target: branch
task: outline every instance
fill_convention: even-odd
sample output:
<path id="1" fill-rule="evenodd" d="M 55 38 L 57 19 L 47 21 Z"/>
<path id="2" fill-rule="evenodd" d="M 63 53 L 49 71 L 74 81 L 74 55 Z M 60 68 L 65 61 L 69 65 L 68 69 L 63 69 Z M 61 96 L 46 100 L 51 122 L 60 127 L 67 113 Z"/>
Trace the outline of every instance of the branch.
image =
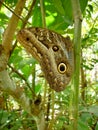
<path id="1" fill-rule="evenodd" d="M 13 83 L 9 76 L 8 72 L 5 70 L 1 72 L 0 73 L 0 89 L 4 91 L 5 92 L 6 92 L 11 95 L 15 98 L 15 101 L 16 99 L 18 103 L 20 103 L 23 108 L 27 111 L 28 109 L 28 113 L 32 114 L 31 113 L 30 106 L 29 98 L 27 97 L 26 97 L 25 93 L 24 93 L 22 88 L 18 87 L 17 88 L 15 84 L 14 83 L 14 81 Z"/>
<path id="2" fill-rule="evenodd" d="M 5 54 L 7 55 L 7 59 L 9 57 L 12 46 L 13 37 L 18 23 L 19 19 L 15 14 L 18 14 L 16 15 L 20 16 L 26 1 L 27 0 L 18 0 L 18 3 L 17 4 L 14 12 L 16 13 L 14 14 L 13 14 L 8 24 L 8 28 L 7 26 L 5 33 L 4 31 L 4 34 L 2 45 L 4 46 Z"/>
<path id="3" fill-rule="evenodd" d="M 0 0 L 0 10 L 2 6 L 2 4 L 4 0 Z"/>

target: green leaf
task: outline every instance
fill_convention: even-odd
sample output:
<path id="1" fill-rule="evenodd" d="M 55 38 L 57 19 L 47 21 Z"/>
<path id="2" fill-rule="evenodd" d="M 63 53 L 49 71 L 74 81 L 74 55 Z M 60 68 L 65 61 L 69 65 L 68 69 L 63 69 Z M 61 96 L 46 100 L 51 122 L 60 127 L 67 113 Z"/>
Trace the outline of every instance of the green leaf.
<path id="1" fill-rule="evenodd" d="M 0 110 L 0 118 L 1 124 L 3 124 L 8 120 L 9 114 L 7 111 Z"/>
<path id="2" fill-rule="evenodd" d="M 69 24 L 69 26 L 72 22 L 73 24 L 72 16 L 72 12 L 71 1 L 70 0 L 66 0 L 62 1 L 64 0 L 59 0 L 59 2 L 56 1 L 58 0 L 52 0 L 55 7 L 61 18 L 63 17 L 65 23 Z"/>
<path id="3" fill-rule="evenodd" d="M 80 119 L 79 118 L 78 125 L 78 130 L 89 130 L 89 128 L 85 122 L 84 122 Z"/>
<path id="4" fill-rule="evenodd" d="M 26 65 L 20 70 L 22 71 L 24 76 L 26 77 L 24 78 L 28 78 L 32 72 L 32 68 L 28 65 Z"/>
<path id="5" fill-rule="evenodd" d="M 56 1 L 58 0 L 52 0 L 54 4 L 55 7 L 60 14 L 65 15 L 65 12 L 62 1 L 60 0 Z"/>
<path id="6" fill-rule="evenodd" d="M 4 13 L 0 12 L 0 26 L 3 27 L 4 27 L 4 25 L 8 22 L 8 18 Z"/>
<path id="7" fill-rule="evenodd" d="M 85 122 L 86 124 L 90 118 L 91 120 L 92 118 L 92 117 L 91 113 L 85 112 L 81 114 L 81 121 Z"/>
<path id="8" fill-rule="evenodd" d="M 5 2 L 6 4 L 10 4 L 10 8 L 12 6 L 16 6 L 14 5 L 19 1 L 17 0 L 6 0 Z"/>
<path id="9" fill-rule="evenodd" d="M 24 59 L 22 58 L 23 57 L 19 55 L 19 54 L 21 50 L 20 48 L 15 48 L 15 49 L 10 58 L 9 61 L 10 65 L 12 63 L 16 64 L 20 62 L 20 60 Z"/>
<path id="10" fill-rule="evenodd" d="M 89 4 L 88 6 L 91 12 L 93 12 L 93 6 Z"/>
<path id="11" fill-rule="evenodd" d="M 39 93 L 42 87 L 41 82 L 39 85 L 38 83 L 35 87 L 35 93 Z"/>
<path id="12" fill-rule="evenodd" d="M 31 63 L 31 68 L 33 64 L 34 65 L 38 62 L 33 58 L 27 58 L 29 59 L 24 59 L 19 62 L 19 67 L 22 68 L 26 65 L 29 65 L 29 67 Z"/>
<path id="13" fill-rule="evenodd" d="M 2 12 L 0 12 L 0 20 L 4 19 L 2 20 L 7 19 L 8 19 L 7 15 L 6 15 Z"/>
<path id="14" fill-rule="evenodd" d="M 98 121 L 95 128 L 95 130 L 98 130 Z"/>
<path id="15" fill-rule="evenodd" d="M 97 118 L 98 116 L 98 106 L 94 105 L 95 106 L 90 106 L 88 110 L 88 112 L 93 113 Z"/>
<path id="16" fill-rule="evenodd" d="M 33 9 L 33 13 L 32 16 L 33 14 L 32 19 L 32 25 L 35 26 L 42 26 L 42 16 L 40 6 L 37 5 L 39 5 L 39 1 L 38 1 L 35 6 L 34 11 Z"/>
<path id="17" fill-rule="evenodd" d="M 89 0 L 78 0 L 80 1 L 80 5 L 82 13 L 83 13 L 87 5 L 88 1 Z"/>
<path id="18" fill-rule="evenodd" d="M 67 21 L 72 21 L 72 22 L 69 23 L 72 23 L 73 22 L 73 17 L 72 9 L 71 0 L 57 0 L 59 1 L 55 0 L 52 0 L 53 3 L 57 11 L 60 15 L 64 16 Z M 82 13 L 83 13 L 87 5 L 88 0 L 80 0 L 80 5 Z"/>

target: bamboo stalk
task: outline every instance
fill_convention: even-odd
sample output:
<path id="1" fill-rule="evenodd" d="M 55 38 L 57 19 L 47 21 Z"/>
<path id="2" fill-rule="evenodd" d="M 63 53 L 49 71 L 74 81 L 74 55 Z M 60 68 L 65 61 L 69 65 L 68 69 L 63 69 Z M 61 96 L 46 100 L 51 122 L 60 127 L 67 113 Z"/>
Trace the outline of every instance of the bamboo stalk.
<path id="1" fill-rule="evenodd" d="M 72 124 L 72 130 L 77 130 L 78 128 L 78 112 L 79 96 L 79 80 L 80 72 L 81 56 L 81 30 L 82 16 L 80 6 L 79 0 L 71 0 L 72 6 L 73 15 L 74 19 L 74 69 L 73 84 L 73 93 L 72 108 L 73 109 L 72 112 L 73 117 Z"/>

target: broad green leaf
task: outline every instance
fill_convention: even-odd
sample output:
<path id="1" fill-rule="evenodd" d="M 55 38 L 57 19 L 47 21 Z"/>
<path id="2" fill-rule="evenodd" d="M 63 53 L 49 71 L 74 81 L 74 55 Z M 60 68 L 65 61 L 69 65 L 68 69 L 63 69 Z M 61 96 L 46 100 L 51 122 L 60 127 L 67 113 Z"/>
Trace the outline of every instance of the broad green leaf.
<path id="1" fill-rule="evenodd" d="M 64 10 L 62 1 L 60 0 L 56 1 L 58 0 L 52 0 L 54 4 L 54 5 L 60 14 L 65 15 L 65 10 Z"/>
<path id="2" fill-rule="evenodd" d="M 72 7 L 71 7 L 71 1 L 70 0 L 64 0 L 64 1 L 63 0 L 59 0 L 59 4 L 58 3 L 56 0 L 52 0 L 54 4 L 54 5 L 58 13 L 59 13 L 59 15 L 61 15 L 61 17 L 63 17 L 64 18 L 65 23 L 66 23 L 70 25 L 72 23 Z M 60 5 L 58 6 L 58 5 Z M 62 11 L 62 10 L 64 10 Z M 59 6 L 60 6 L 60 7 Z"/>
<path id="3" fill-rule="evenodd" d="M 83 13 L 87 5 L 88 1 L 89 0 L 78 0 L 80 1 L 80 5 L 82 13 Z"/>
<path id="4" fill-rule="evenodd" d="M 52 0 L 55 7 L 58 13 L 65 17 L 66 21 L 72 21 L 73 21 L 73 17 L 72 14 L 73 16 L 72 9 L 71 0 L 57 0 L 59 1 L 55 0 Z M 86 9 L 85 8 L 87 5 L 88 0 L 80 0 L 80 5 L 82 13 L 84 13 L 82 12 Z M 72 22 L 68 23 L 70 24 Z"/>

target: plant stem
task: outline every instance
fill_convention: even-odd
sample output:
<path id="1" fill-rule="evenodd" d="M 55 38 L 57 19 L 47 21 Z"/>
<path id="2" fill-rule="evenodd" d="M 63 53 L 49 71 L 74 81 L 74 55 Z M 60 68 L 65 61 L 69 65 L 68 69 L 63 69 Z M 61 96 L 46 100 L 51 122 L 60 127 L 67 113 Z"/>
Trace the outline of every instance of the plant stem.
<path id="1" fill-rule="evenodd" d="M 42 19 L 42 24 L 44 28 L 46 28 L 46 24 L 45 15 L 44 2 L 44 0 L 40 0 L 41 9 Z"/>
<path id="2" fill-rule="evenodd" d="M 77 128 L 78 126 L 78 111 L 79 95 L 79 83 L 80 69 L 81 53 L 81 28 L 82 18 L 80 6 L 79 0 L 71 0 L 72 6 L 73 15 L 74 19 L 74 75 L 73 80 L 74 84 L 73 93 L 73 101 L 72 105 L 73 111 L 72 115 L 73 115 L 72 125 L 72 129 L 75 130 L 79 129 Z"/>

